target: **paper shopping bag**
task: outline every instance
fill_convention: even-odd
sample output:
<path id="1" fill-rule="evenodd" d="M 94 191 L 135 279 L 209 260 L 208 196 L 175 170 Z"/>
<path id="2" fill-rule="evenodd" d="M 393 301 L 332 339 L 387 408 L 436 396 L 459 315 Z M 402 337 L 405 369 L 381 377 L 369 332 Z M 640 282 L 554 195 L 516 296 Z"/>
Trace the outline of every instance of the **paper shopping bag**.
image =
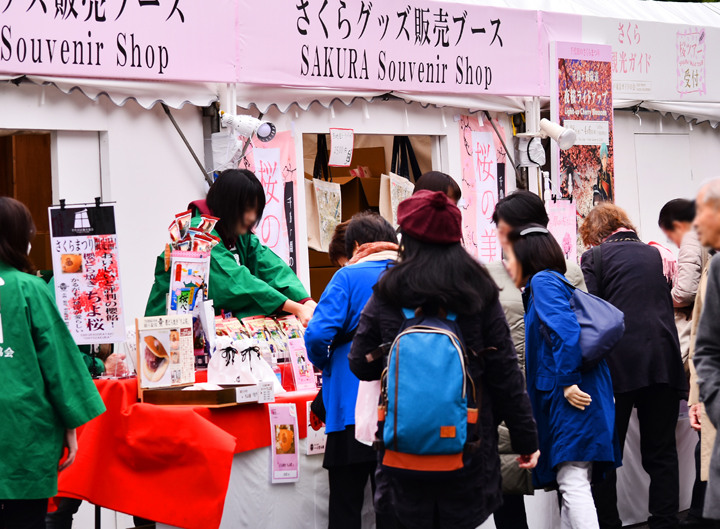
<path id="1" fill-rule="evenodd" d="M 355 436 L 358 441 L 369 446 L 373 445 L 378 427 L 378 408 L 381 391 L 381 381 L 360 381 L 357 396 L 355 414 Z"/>

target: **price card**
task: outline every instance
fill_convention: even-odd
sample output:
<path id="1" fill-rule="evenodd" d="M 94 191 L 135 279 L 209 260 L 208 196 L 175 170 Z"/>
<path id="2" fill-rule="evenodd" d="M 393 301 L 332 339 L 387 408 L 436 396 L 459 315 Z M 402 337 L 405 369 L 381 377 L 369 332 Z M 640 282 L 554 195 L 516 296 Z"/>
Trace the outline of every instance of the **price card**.
<path id="1" fill-rule="evenodd" d="M 271 437 L 271 458 L 270 479 L 272 484 L 280 483 L 297 482 L 299 478 L 298 423 L 295 403 L 287 404 L 268 404 L 270 417 Z"/>
<path id="2" fill-rule="evenodd" d="M 351 165 L 354 143 L 354 129 L 330 128 L 331 142 L 330 156 L 328 165 L 332 167 L 348 167 Z"/>

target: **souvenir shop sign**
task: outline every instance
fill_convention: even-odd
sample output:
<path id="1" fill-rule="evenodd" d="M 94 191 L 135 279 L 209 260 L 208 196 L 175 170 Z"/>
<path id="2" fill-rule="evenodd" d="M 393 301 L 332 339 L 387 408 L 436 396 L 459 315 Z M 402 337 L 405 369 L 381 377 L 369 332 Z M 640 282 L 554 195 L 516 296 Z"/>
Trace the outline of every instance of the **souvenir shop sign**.
<path id="1" fill-rule="evenodd" d="M 73 77 L 178 81 L 234 82 L 236 77 L 235 50 L 235 2 L 231 0 L 214 0 L 210 2 L 187 0 L 20 0 L 5 0 L 0 5 L 0 73 L 68 76 Z M 213 38 L 198 38 L 201 34 Z"/>
<path id="2" fill-rule="evenodd" d="M 119 269 L 118 246 L 115 224 L 114 205 L 88 205 L 87 207 L 49 208 L 51 236 L 51 246 L 57 306 L 64 321 L 78 344 L 96 344 L 122 342 L 125 338 L 125 329 Z"/>
<path id="3" fill-rule="evenodd" d="M 365 0 L 239 0 L 238 43 L 239 50 L 238 75 L 239 82 L 288 86 L 458 93 L 540 96 L 541 79 L 538 11 L 423 0 L 394 0 L 370 2 Z M 257 21 L 271 21 L 270 26 Z"/>
<path id="4" fill-rule="evenodd" d="M 551 59 L 554 66 L 555 91 L 551 99 L 552 120 L 576 131 L 578 140 L 574 146 L 564 151 L 559 150 L 557 143 L 553 142 L 552 168 L 554 175 L 559 175 L 561 195 L 566 198 L 572 196 L 581 222 L 593 206 L 601 202 L 614 200 L 613 98 L 612 49 L 606 45 L 555 42 L 551 46 Z M 578 253 L 582 253 L 583 245 L 578 240 Z"/>

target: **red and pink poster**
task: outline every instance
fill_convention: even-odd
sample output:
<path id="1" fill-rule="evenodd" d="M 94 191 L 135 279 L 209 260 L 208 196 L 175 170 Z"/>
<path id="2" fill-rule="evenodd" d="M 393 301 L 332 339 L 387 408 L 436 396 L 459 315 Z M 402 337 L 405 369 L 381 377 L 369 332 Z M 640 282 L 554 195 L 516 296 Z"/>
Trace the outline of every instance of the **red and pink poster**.
<path id="1" fill-rule="evenodd" d="M 63 320 L 78 344 L 98 344 L 124 342 L 125 330 L 118 259 L 118 246 L 113 205 L 88 205 L 84 207 L 53 207 L 49 209 L 52 254 L 56 302 Z"/>
<path id="2" fill-rule="evenodd" d="M 263 185 L 266 201 L 264 213 L 256 230 L 257 235 L 263 244 L 272 250 L 280 257 L 295 271 L 297 266 L 296 220 L 298 215 L 297 192 L 297 173 L 295 143 L 290 131 L 278 132 L 271 142 L 264 143 L 257 141 L 253 143 L 253 147 L 241 162 L 239 166 L 252 170 Z"/>
<path id="3" fill-rule="evenodd" d="M 478 117 L 461 116 L 461 133 L 462 199 L 458 205 L 463 213 L 463 234 L 465 247 L 473 256 L 486 263 L 502 259 L 502 252 L 498 238 L 496 227 L 492 222 L 492 217 L 497 201 L 505 195 L 505 152 L 500 141 L 491 125 L 486 123 L 480 124 Z M 504 129 L 499 123 L 495 123 L 499 133 L 504 135 Z"/>
<path id="4" fill-rule="evenodd" d="M 559 176 L 561 195 L 567 199 L 572 195 L 580 225 L 590 210 L 597 204 L 607 201 L 613 202 L 615 197 L 614 187 L 613 109 L 612 100 L 612 48 L 608 45 L 556 42 L 551 45 L 551 59 L 555 67 L 556 84 L 551 102 L 552 119 L 565 127 L 575 129 L 577 140 L 574 146 L 564 151 L 559 150 L 557 143 L 552 142 L 553 155 L 552 160 L 553 173 Z M 583 244 L 578 240 L 578 252 L 582 254 Z"/>

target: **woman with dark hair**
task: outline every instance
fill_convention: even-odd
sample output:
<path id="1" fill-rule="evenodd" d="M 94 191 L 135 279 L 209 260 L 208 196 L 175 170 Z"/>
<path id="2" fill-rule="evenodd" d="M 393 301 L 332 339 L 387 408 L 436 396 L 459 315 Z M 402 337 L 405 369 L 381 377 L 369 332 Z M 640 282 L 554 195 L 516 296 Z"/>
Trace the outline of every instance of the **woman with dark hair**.
<path id="1" fill-rule="evenodd" d="M 650 526 L 654 528 L 676 527 L 679 507 L 679 474 L 675 432 L 678 419 L 680 399 L 687 396 L 688 385 L 683 366 L 674 318 L 671 288 L 663 272 L 663 259 L 657 249 L 642 242 L 626 212 L 614 204 L 604 203 L 590 210 L 579 231 L 585 245 L 596 247 L 582 254 L 582 267 L 589 292 L 611 303 L 625 314 L 625 332 L 607 359 L 611 374 L 615 396 L 616 424 L 621 449 L 624 445 L 632 410 L 637 409 L 641 440 L 642 466 L 650 477 L 649 498 Z M 601 529 L 623 527 L 617 511 L 616 472 L 610 472 L 606 481 L 593 488 Z"/>
<path id="2" fill-rule="evenodd" d="M 345 233 L 346 255 L 352 257 L 348 265 L 336 272 L 324 291 L 305 335 L 308 356 L 312 363 L 323 371 L 323 384 L 322 397 L 326 412 L 326 424 L 327 442 L 323 465 L 328 470 L 330 490 L 329 511 L 329 528 L 347 529 L 360 528 L 365 487 L 369 478 L 374 489 L 375 484 L 376 452 L 355 439 L 355 410 L 359 381 L 349 370 L 348 355 L 361 313 L 379 277 L 397 258 L 397 237 L 391 225 L 378 214 L 367 212 L 355 215 L 347 226 Z M 377 526 L 381 529 L 393 526 L 392 518 L 377 514 Z"/>
<path id="3" fill-rule="evenodd" d="M 271 250 L 264 246 L 253 232 L 262 216 L 265 205 L 265 193 L 261 184 L 252 172 L 244 169 L 235 169 L 222 172 L 208 192 L 207 199 L 193 202 L 188 206 L 193 212 L 191 226 L 196 227 L 201 223 L 201 213 L 220 217 L 212 233 L 223 241 L 212 249 L 208 293 L 208 297 L 213 300 L 216 314 L 223 310 L 232 312 L 235 317 L 242 318 L 255 315 L 268 315 L 280 310 L 296 315 L 304 326 L 312 316 L 315 305 L 295 273 Z M 145 316 L 157 316 L 166 314 L 166 296 L 169 290 L 170 272 L 165 270 L 165 259 L 162 253 L 157 260 L 154 283 L 146 307 Z"/>
<path id="4" fill-rule="evenodd" d="M 450 176 L 444 173 L 437 171 L 431 171 L 423 174 L 416 182 L 413 194 L 423 190 L 435 192 L 439 191 L 445 193 L 456 205 L 462 197 L 462 192 L 460 187 L 456 181 Z"/>
<path id="5" fill-rule="evenodd" d="M 28 255 L 35 228 L 30 212 L 23 204 L 9 197 L 0 197 L 0 294 L 2 302 L 0 328 L 0 455 L 0 526 L 9 529 L 44 529 L 48 500 L 57 494 L 57 473 L 73 463 L 77 452 L 76 428 L 104 412 L 105 408 L 78 349 L 42 279 L 32 275 L 34 269 Z M 68 458 L 57 468 L 63 453 L 63 446 L 68 447 Z"/>
<path id="6" fill-rule="evenodd" d="M 558 483 L 562 503 L 561 527 L 571 529 L 598 528 L 598 521 L 591 490 L 591 481 L 604 478 L 604 472 L 620 465 L 620 449 L 616 434 L 612 382 L 607 364 L 604 360 L 592 369 L 581 373 L 580 326 L 571 307 L 570 300 L 574 289 L 564 277 L 566 265 L 563 253 L 555 239 L 544 226 L 535 224 L 515 229 L 509 235 L 508 266 L 518 288 L 524 287 L 527 385 L 538 428 L 541 456 L 532 477 L 536 487 L 546 487 Z"/>
<path id="7" fill-rule="evenodd" d="M 500 467 L 495 426 L 504 418 L 510 430 L 520 465 L 531 469 L 537 462 L 537 436 L 531 408 L 503 312 L 498 300 L 498 290 L 484 268 L 462 247 L 461 212 L 444 193 L 423 190 L 401 203 L 397 212 L 403 240 L 399 262 L 383 275 L 362 314 L 350 354 L 350 369 L 362 380 L 379 380 L 383 372 L 385 356 L 369 355 L 382 345 L 392 343 L 404 321 L 403 309 L 420 309 L 423 315 L 433 316 L 454 312 L 468 352 L 468 374 L 481 393 L 479 424 L 482 439 L 478 450 L 471 455 L 465 468 L 444 479 L 417 480 L 388 473 L 381 465 L 376 473 L 375 511 L 395 514 L 401 527 L 473 529 L 484 522 L 502 503 Z M 428 355 L 432 351 L 413 351 L 408 354 Z M 381 462 L 385 453 L 381 450 L 378 457 Z"/>
<path id="8" fill-rule="evenodd" d="M 346 249 L 345 238 L 346 231 L 348 226 L 351 221 L 344 221 L 336 226 L 328 248 L 328 255 L 331 262 L 334 266 L 342 267 L 346 265 L 349 259 Z"/>

